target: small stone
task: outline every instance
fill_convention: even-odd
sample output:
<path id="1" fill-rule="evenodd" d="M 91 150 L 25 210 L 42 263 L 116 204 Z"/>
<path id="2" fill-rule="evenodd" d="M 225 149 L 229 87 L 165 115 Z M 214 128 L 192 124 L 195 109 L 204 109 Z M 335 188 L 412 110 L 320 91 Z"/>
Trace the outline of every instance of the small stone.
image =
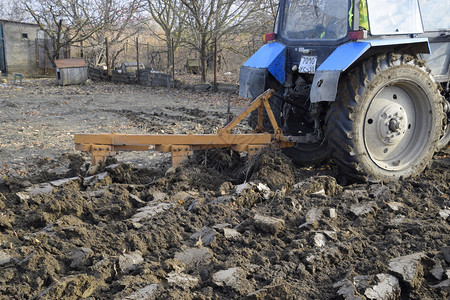
<path id="1" fill-rule="evenodd" d="M 392 275 L 386 274 L 376 274 L 377 281 L 376 285 L 365 290 L 364 294 L 368 299 L 377 300 L 383 300 L 398 299 L 400 296 L 401 290 L 398 279 Z"/>
<path id="2" fill-rule="evenodd" d="M 132 216 L 131 221 L 135 223 L 140 222 L 141 220 L 150 218 L 169 209 L 173 207 L 174 206 L 170 203 L 159 203 L 157 204 L 149 205 L 141 208 L 137 210 L 139 212 Z"/>
<path id="3" fill-rule="evenodd" d="M 371 280 L 372 280 L 372 276 L 366 275 L 358 275 L 353 278 L 353 283 L 358 290 L 364 290 L 368 287 Z"/>
<path id="4" fill-rule="evenodd" d="M 444 274 L 444 270 L 441 263 L 439 262 L 438 261 L 430 271 L 431 274 L 438 280 L 442 280 Z"/>
<path id="5" fill-rule="evenodd" d="M 34 185 L 26 189 L 25 191 L 29 193 L 34 195 L 45 194 L 50 194 L 53 190 L 53 186 L 49 183 L 42 183 L 44 184 Z"/>
<path id="6" fill-rule="evenodd" d="M 438 284 L 430 286 L 433 288 L 439 288 L 449 290 L 450 286 L 450 279 L 447 279 L 443 281 Z"/>
<path id="7" fill-rule="evenodd" d="M 167 279 L 166 277 L 167 282 L 173 285 L 180 287 L 184 289 L 192 288 L 196 286 L 198 284 L 199 278 L 187 274 L 175 272 L 170 272 L 172 273 L 167 274 Z"/>
<path id="8" fill-rule="evenodd" d="M 190 239 L 196 240 L 201 239 L 202 245 L 204 246 L 208 246 L 213 242 L 215 238 L 216 232 L 215 230 L 208 227 L 204 227 L 199 230 L 199 231 L 195 233 L 190 236 Z"/>
<path id="9" fill-rule="evenodd" d="M 8 254 L 2 251 L 0 251 L 0 266 L 2 266 L 8 264 L 12 261 L 12 257 Z"/>
<path id="10" fill-rule="evenodd" d="M 447 220 L 449 218 L 450 214 L 450 209 L 448 208 L 446 208 L 439 211 L 439 213 L 440 217 L 444 219 L 445 220 Z"/>
<path id="11" fill-rule="evenodd" d="M 137 196 L 132 194 L 129 194 L 129 198 L 133 203 L 134 205 L 138 205 L 145 204 L 146 202 L 142 200 Z"/>
<path id="12" fill-rule="evenodd" d="M 337 295 L 342 296 L 343 299 L 348 300 L 364 300 L 364 297 L 361 295 L 356 291 L 354 286 L 350 280 L 346 279 L 344 279 L 334 284 L 333 287 L 338 289 L 337 294 Z"/>
<path id="13" fill-rule="evenodd" d="M 370 201 L 368 202 L 355 204 L 351 205 L 350 210 L 352 213 L 359 217 L 359 216 L 363 216 L 371 213 L 374 212 L 377 207 L 375 201 Z"/>
<path id="14" fill-rule="evenodd" d="M 211 250 L 207 249 L 209 248 L 201 247 L 203 248 L 189 248 L 181 252 L 179 252 L 175 253 L 175 258 L 179 261 L 185 264 L 187 268 L 193 267 L 197 267 L 197 266 L 205 264 L 211 259 L 212 255 Z"/>
<path id="15" fill-rule="evenodd" d="M 324 230 L 323 232 L 326 237 L 330 239 L 335 240 L 337 239 L 337 232 L 335 231 L 328 230 Z"/>
<path id="16" fill-rule="evenodd" d="M 361 200 L 369 198 L 369 194 L 368 194 L 367 190 L 345 190 L 342 195 L 342 198 L 345 199 L 353 200 L 354 199 Z"/>
<path id="17" fill-rule="evenodd" d="M 247 183 L 245 183 L 238 185 L 235 186 L 235 192 L 238 194 L 242 194 L 243 191 L 247 189 L 250 189 L 251 188 L 250 184 L 246 182 Z"/>
<path id="18" fill-rule="evenodd" d="M 410 255 L 398 257 L 390 260 L 389 263 L 389 270 L 401 276 L 402 280 L 409 284 L 413 288 L 420 286 L 423 274 L 423 271 L 421 263 L 422 258 L 424 258 L 427 256 L 423 253 L 416 253 Z"/>
<path id="19" fill-rule="evenodd" d="M 243 269 L 239 267 L 236 267 L 225 270 L 219 271 L 215 273 L 212 276 L 212 282 L 218 286 L 224 287 L 225 286 L 230 287 L 236 290 L 240 290 L 240 281 L 246 277 L 245 273 Z"/>
<path id="20" fill-rule="evenodd" d="M 373 198 L 380 199 L 388 199 L 390 196 L 390 191 L 388 187 L 384 185 L 378 184 L 374 184 L 369 187 L 369 196 Z"/>
<path id="21" fill-rule="evenodd" d="M 122 272 L 127 273 L 134 271 L 137 267 L 139 265 L 144 261 L 142 255 L 143 254 L 139 251 L 135 251 L 135 252 L 128 254 L 121 255 L 119 258 L 119 268 L 120 268 Z"/>
<path id="22" fill-rule="evenodd" d="M 92 249 L 88 248 L 80 248 L 70 253 L 69 258 L 72 261 L 70 265 L 71 268 L 77 268 L 83 265 L 86 261 L 88 259 L 93 256 L 93 252 Z"/>
<path id="23" fill-rule="evenodd" d="M 156 299 L 156 297 L 157 293 L 160 288 L 160 284 L 152 284 L 148 285 L 141 289 L 129 295 L 124 298 L 126 300 L 137 300 L 146 299 L 151 300 Z"/>
<path id="24" fill-rule="evenodd" d="M 444 257 L 444 260 L 448 263 L 450 263 L 450 247 L 441 247 L 441 249 L 440 250 Z"/>
<path id="25" fill-rule="evenodd" d="M 17 192 L 16 195 L 18 197 L 19 201 L 25 202 L 26 201 L 30 199 L 31 199 L 31 197 L 29 193 L 23 192 Z"/>
<path id="26" fill-rule="evenodd" d="M 328 216 L 332 219 L 336 219 L 337 217 L 336 209 L 334 208 L 330 208 L 328 211 Z"/>
<path id="27" fill-rule="evenodd" d="M 92 186 L 99 182 L 106 180 L 109 178 L 110 179 L 108 172 L 103 172 L 92 176 L 86 177 L 84 178 L 83 183 L 86 186 Z"/>
<path id="28" fill-rule="evenodd" d="M 254 217 L 255 224 L 258 228 L 264 232 L 274 234 L 276 234 L 283 229 L 284 229 L 285 225 L 285 224 L 284 220 L 267 216 L 264 216 L 260 214 L 256 214 Z"/>
<path id="29" fill-rule="evenodd" d="M 320 248 L 326 246 L 327 240 L 324 234 L 320 233 L 316 233 L 314 236 L 314 242 L 315 246 Z"/>
<path id="30" fill-rule="evenodd" d="M 387 204 L 392 211 L 397 211 L 401 209 L 399 208 L 404 208 L 405 206 L 406 205 L 400 202 L 388 202 Z"/>
<path id="31" fill-rule="evenodd" d="M 263 193 L 263 197 L 266 199 L 269 199 L 271 195 L 271 191 L 269 187 L 266 185 L 262 183 L 254 184 L 256 183 L 251 182 L 249 183 L 244 183 L 235 187 L 236 194 L 240 195 L 241 194 L 246 190 L 256 188 L 259 192 Z"/>
<path id="32" fill-rule="evenodd" d="M 237 230 L 230 228 L 223 228 L 224 235 L 226 239 L 233 240 L 234 240 L 240 237 L 241 235 Z"/>
<path id="33" fill-rule="evenodd" d="M 50 182 L 51 185 L 55 187 L 58 187 L 72 182 L 80 180 L 79 179 L 79 177 L 71 177 L 73 178 L 68 178 L 57 180 Z"/>
<path id="34" fill-rule="evenodd" d="M 165 200 L 168 197 L 166 193 L 160 191 L 156 191 L 152 193 L 153 201 L 158 202 Z"/>
<path id="35" fill-rule="evenodd" d="M 318 222 L 320 219 L 321 213 L 317 208 L 313 208 L 309 210 L 306 215 L 306 221 L 311 223 Z"/>
<path id="36" fill-rule="evenodd" d="M 306 217 L 306 222 L 300 225 L 299 228 L 307 227 L 311 226 L 313 227 L 317 227 L 319 221 L 322 213 L 319 209 L 315 208 L 311 208 L 306 214 L 305 219 Z"/>
<path id="37" fill-rule="evenodd" d="M 324 175 L 326 176 L 317 176 L 309 178 L 298 183 L 293 186 L 293 191 L 298 192 L 300 196 L 306 195 L 319 196 L 323 197 L 324 195 L 329 196 L 334 196 L 342 192 L 342 187 L 337 184 L 336 179 L 330 176 Z"/>
<path id="38" fill-rule="evenodd" d="M 408 221 L 408 220 L 405 216 L 401 215 L 399 215 L 395 216 L 393 219 L 392 218 L 389 222 L 390 225 L 395 226 L 399 225 Z"/>
<path id="39" fill-rule="evenodd" d="M 114 163 L 116 164 L 111 164 L 105 167 L 105 170 L 115 171 L 117 169 L 122 165 L 118 163 Z"/>

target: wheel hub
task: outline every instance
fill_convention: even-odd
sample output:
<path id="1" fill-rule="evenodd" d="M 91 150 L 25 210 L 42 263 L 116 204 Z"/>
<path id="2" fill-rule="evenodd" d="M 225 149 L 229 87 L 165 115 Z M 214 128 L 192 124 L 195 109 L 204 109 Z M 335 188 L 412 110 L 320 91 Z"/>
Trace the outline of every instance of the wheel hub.
<path id="1" fill-rule="evenodd" d="M 377 122 L 376 121 L 377 127 L 378 137 L 380 142 L 386 145 L 393 145 L 397 143 L 402 139 L 406 132 L 407 128 L 408 120 L 407 115 L 405 111 L 401 105 L 392 103 L 383 108 L 380 112 Z"/>

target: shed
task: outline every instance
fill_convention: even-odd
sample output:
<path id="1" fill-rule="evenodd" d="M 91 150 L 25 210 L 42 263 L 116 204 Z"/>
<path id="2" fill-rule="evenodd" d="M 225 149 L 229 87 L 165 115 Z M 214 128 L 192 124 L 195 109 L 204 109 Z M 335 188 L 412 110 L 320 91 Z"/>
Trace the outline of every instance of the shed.
<path id="1" fill-rule="evenodd" d="M 85 60 L 82 58 L 73 58 L 69 59 L 63 59 L 55 60 L 56 70 L 56 74 L 57 80 L 59 85 L 67 85 L 80 84 L 85 82 L 88 78 L 88 69 Z"/>

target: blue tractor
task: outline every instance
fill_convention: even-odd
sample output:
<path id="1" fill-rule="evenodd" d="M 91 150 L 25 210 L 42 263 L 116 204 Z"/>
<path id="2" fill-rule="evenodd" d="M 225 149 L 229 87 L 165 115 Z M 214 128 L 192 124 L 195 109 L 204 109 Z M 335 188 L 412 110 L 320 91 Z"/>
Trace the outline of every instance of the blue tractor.
<path id="1" fill-rule="evenodd" d="M 298 164 L 318 163 L 331 157 L 343 173 L 358 180 L 371 181 L 391 181 L 416 175 L 423 171 L 436 151 L 448 147 L 450 136 L 450 82 L 450 7 L 446 1 L 424 0 L 280 0 L 274 33 L 265 35 L 268 42 L 261 48 L 240 68 L 240 96 L 253 99 L 269 88 L 276 91 L 269 101 L 279 126 L 295 147 L 285 149 L 286 153 Z M 257 112 L 249 116 L 249 124 L 254 128 L 258 127 Z M 265 117 L 264 130 L 271 131 L 270 121 Z"/>

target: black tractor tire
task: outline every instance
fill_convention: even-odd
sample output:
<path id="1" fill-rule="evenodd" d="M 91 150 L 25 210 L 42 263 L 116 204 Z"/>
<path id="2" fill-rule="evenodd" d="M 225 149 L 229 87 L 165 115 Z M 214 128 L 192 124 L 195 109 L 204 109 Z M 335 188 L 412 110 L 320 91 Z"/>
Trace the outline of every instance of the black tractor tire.
<path id="1" fill-rule="evenodd" d="M 296 165 L 303 166 L 308 166 L 318 164 L 330 158 L 330 153 L 328 148 L 325 143 L 306 144 L 296 143 L 295 147 L 287 148 L 283 148 L 283 153 L 289 157 Z M 279 127 L 282 128 L 284 123 L 282 114 L 284 102 L 281 99 L 282 95 L 276 94 L 269 99 L 269 103 L 274 114 L 276 120 Z M 273 133 L 273 128 L 268 117 L 265 109 L 264 108 L 263 119 L 263 128 L 266 132 Z M 258 110 L 254 110 L 249 116 L 248 123 L 251 128 L 255 129 L 258 121 Z"/>
<path id="2" fill-rule="evenodd" d="M 437 146 L 441 134 L 443 115 L 442 99 L 434 80 L 425 67 L 422 61 L 411 55 L 400 55 L 391 53 L 373 57 L 361 63 L 342 76 L 339 84 L 337 98 L 330 108 L 326 118 L 326 138 L 331 148 L 333 158 L 336 164 L 345 175 L 361 181 L 392 181 L 417 175 L 422 172 L 431 160 Z"/>

